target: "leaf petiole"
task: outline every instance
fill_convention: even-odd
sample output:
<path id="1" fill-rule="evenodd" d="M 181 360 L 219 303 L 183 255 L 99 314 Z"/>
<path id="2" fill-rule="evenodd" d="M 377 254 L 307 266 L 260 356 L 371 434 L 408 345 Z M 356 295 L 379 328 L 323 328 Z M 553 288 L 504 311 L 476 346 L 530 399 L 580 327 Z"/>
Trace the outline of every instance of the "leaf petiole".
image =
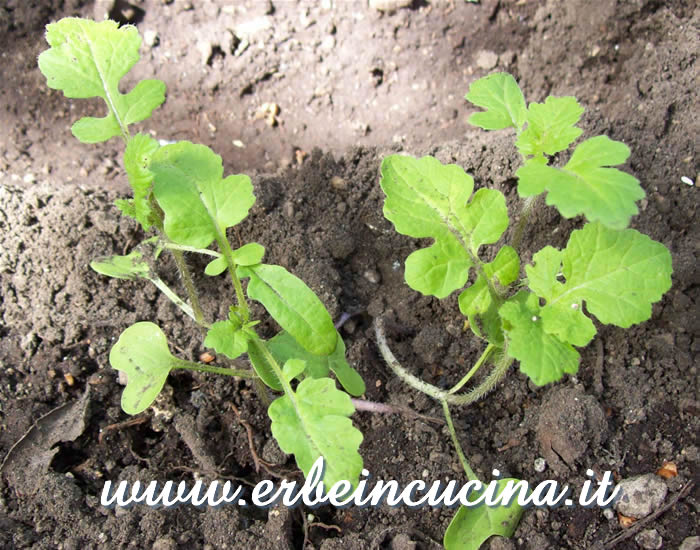
<path id="1" fill-rule="evenodd" d="M 441 399 L 441 403 L 447 424 L 449 432 L 461 463 L 468 479 L 472 481 L 478 481 L 479 479 L 471 468 L 465 456 L 455 430 L 447 401 Z"/>
<path id="2" fill-rule="evenodd" d="M 484 351 L 477 361 L 467 374 L 452 388 L 446 393 L 453 394 L 460 390 L 472 377 L 485 362 L 496 347 L 493 343 L 489 343 Z"/>
<path id="3" fill-rule="evenodd" d="M 216 251 L 209 249 L 203 249 L 185 245 L 181 245 L 176 243 L 169 242 L 163 244 L 163 247 L 172 250 L 178 250 L 186 252 L 198 253 L 204 255 L 212 256 L 213 257 L 218 258 L 222 257 L 222 254 Z"/>

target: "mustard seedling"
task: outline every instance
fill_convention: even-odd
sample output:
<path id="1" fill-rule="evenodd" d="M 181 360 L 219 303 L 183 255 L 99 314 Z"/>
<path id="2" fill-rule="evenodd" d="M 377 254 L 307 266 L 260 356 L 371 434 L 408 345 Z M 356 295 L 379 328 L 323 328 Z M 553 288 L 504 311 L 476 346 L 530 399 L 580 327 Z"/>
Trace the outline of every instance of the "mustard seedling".
<path id="1" fill-rule="evenodd" d="M 162 146 L 148 134 L 131 134 L 130 125 L 147 119 L 165 100 L 165 84 L 158 80 L 143 80 L 125 95 L 119 91 L 119 82 L 139 59 L 140 35 L 135 27 L 110 21 L 97 22 L 68 17 L 47 27 L 46 38 L 50 46 L 37 60 L 50 88 L 61 90 L 67 98 L 103 98 L 108 112 L 103 118 L 83 117 L 72 126 L 72 134 L 83 143 L 99 143 L 118 136 L 125 143 L 124 166 L 134 196 L 116 203 L 120 211 L 155 234 L 126 255 L 99 259 L 90 264 L 96 272 L 116 278 L 150 280 L 205 332 L 204 345 L 233 360 L 247 352 L 253 370 L 201 364 L 172 356 L 164 332 L 153 322 L 141 321 L 124 330 L 108 356 L 112 367 L 127 374 L 128 381 L 121 398 L 122 410 L 131 415 L 144 411 L 153 403 L 173 370 L 182 369 L 250 378 L 284 394 L 269 405 L 272 433 L 282 450 L 293 455 L 306 476 L 317 458 L 324 457 L 326 467 L 323 481 L 327 489 L 342 479 L 356 484 L 363 465 L 358 450 L 363 436 L 349 418 L 355 410 L 350 397 L 365 393 L 364 381 L 346 361 L 344 345 L 325 306 L 305 283 L 281 266 L 262 263 L 265 252 L 263 245 L 252 242 L 232 250 L 225 232 L 245 219 L 255 200 L 250 178 L 245 175 L 223 175 L 223 160 L 208 147 L 184 141 Z M 204 272 L 212 277 L 226 272 L 231 281 L 235 298 L 226 319 L 210 322 L 203 310 L 184 254 L 199 253 L 212 258 Z M 183 300 L 157 276 L 157 261 L 164 250 L 173 255 L 188 297 Z M 255 332 L 259 320 L 252 318 L 249 299 L 259 302 L 283 330 L 269 340 L 264 340 Z M 330 375 L 331 370 L 346 391 L 339 390 Z"/>
<path id="2" fill-rule="evenodd" d="M 421 294 L 442 299 L 459 290 L 459 307 L 475 337 L 486 345 L 480 358 L 454 387 L 444 390 L 418 379 L 398 363 L 388 347 L 381 325 L 377 325 L 377 342 L 388 364 L 406 383 L 442 402 L 450 433 L 468 478 L 476 479 L 460 447 L 450 416 L 449 405 L 466 405 L 482 397 L 500 381 L 514 361 L 538 387 L 578 372 L 580 357 L 577 349 L 588 345 L 597 333 L 593 320 L 625 328 L 651 318 L 651 307 L 671 287 L 671 255 L 664 245 L 629 227 L 630 218 L 638 212 L 636 202 L 646 195 L 635 177 L 614 167 L 624 163 L 631 153 L 625 144 L 600 135 L 578 143 L 563 166 L 552 157 L 568 150 L 583 132 L 576 125 L 584 110 L 574 97 L 548 97 L 544 103 L 527 103 L 513 76 L 499 72 L 473 82 L 465 99 L 485 110 L 472 114 L 468 122 L 486 130 L 513 129 L 523 164 L 516 172 L 518 192 L 524 203 L 512 240 L 491 253 L 492 261 L 482 260 L 485 247 L 499 243 L 510 223 L 504 194 L 485 187 L 474 192 L 474 179 L 456 164 L 444 165 L 433 157 L 387 156 L 381 164 L 381 186 L 386 196 L 383 213 L 399 233 L 416 238 L 431 238 L 434 244 L 411 253 L 405 261 L 405 282 Z M 445 536 L 446 549 L 476 549 L 492 534 L 511 536 L 522 513 L 514 502 L 511 508 L 459 509 Z M 581 215 L 587 222 L 572 232 L 564 250 L 548 246 L 534 253 L 523 274 L 518 252 L 535 199 L 540 195 L 566 219 Z M 460 392 L 485 365 L 492 370 L 467 392 Z"/>

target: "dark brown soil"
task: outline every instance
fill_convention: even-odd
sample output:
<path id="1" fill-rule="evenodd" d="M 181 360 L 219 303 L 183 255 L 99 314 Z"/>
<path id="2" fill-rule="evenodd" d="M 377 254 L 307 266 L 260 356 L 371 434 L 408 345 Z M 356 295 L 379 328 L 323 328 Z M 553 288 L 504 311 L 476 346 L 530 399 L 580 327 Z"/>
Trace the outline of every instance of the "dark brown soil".
<path id="1" fill-rule="evenodd" d="M 104 279 L 87 268 L 97 255 L 125 252 L 143 237 L 134 223 L 120 218 L 111 201 L 127 190 L 117 142 L 87 147 L 74 140 L 68 128 L 80 115 L 102 111 L 98 103 L 67 99 L 48 89 L 36 66 L 44 25 L 65 15 L 100 16 L 106 12 L 158 33 L 159 44 L 143 47 L 143 58 L 129 79 L 157 76 L 168 84 L 168 100 L 147 125 L 162 139 L 187 139 L 209 145 L 222 155 L 227 171 L 252 173 L 257 200 L 251 216 L 230 237 L 265 244 L 268 261 L 286 266 L 315 289 L 333 316 L 354 315 L 342 328 L 350 362 L 366 379 L 368 399 L 409 407 L 425 415 L 440 417 L 440 406 L 404 386 L 382 362 L 374 342 L 373 319 L 385 316 L 394 352 L 407 368 L 433 384 L 454 383 L 480 351 L 460 332 L 463 322 L 454 297 L 441 302 L 420 296 L 404 285 L 401 264 L 418 243 L 395 233 L 383 217 L 377 167 L 385 153 L 402 150 L 460 164 L 482 185 L 495 186 L 515 202 L 513 174 L 519 161 L 508 132 L 484 133 L 465 124 L 470 111 L 463 97 L 471 81 L 494 69 L 512 71 L 530 101 L 550 95 L 575 95 L 587 109 L 582 123 L 588 136 L 603 133 L 628 144 L 632 151 L 627 169 L 639 177 L 647 195 L 632 225 L 671 248 L 674 264 L 673 288 L 655 308 L 651 321 L 627 330 L 601 327 L 594 343 L 583 351 L 579 374 L 551 387 L 535 388 L 516 368 L 488 399 L 454 413 L 460 438 L 476 472 L 487 479 L 493 469 L 534 482 L 552 478 L 580 488 L 586 469 L 612 470 L 619 479 L 656 471 L 665 460 L 676 463 L 679 476 L 669 480 L 670 498 L 698 474 L 698 249 L 698 188 L 681 182 L 681 175 L 698 181 L 697 53 L 700 12 L 694 2 L 645 0 L 553 1 L 418 2 L 392 13 L 381 13 L 360 2 L 207 1 L 47 2 L 5 2 L 0 8 L 0 42 L 3 78 L 0 147 L 0 455 L 5 456 L 37 420 L 41 429 L 22 441 L 5 467 L 0 502 L 0 548 L 302 548 L 307 527 L 310 548 L 438 548 L 453 510 L 315 509 L 311 528 L 303 510 L 237 508 L 109 511 L 98 504 L 104 480 L 230 478 L 252 484 L 273 474 L 255 471 L 247 432 L 231 405 L 252 428 L 252 445 L 271 463 L 274 475 L 297 475 L 293 460 L 280 455 L 271 437 L 266 412 L 249 385 L 204 375 L 174 374 L 158 407 L 130 424 L 119 406 L 121 387 L 107 361 L 109 349 L 122 330 L 135 321 L 152 320 L 165 329 L 174 352 L 195 360 L 203 350 L 199 333 L 153 288 L 140 283 Z M 356 413 L 354 420 L 365 436 L 360 451 L 373 477 L 398 480 L 455 478 L 463 475 L 444 426 L 410 418 Z M 617 518 L 607 519 L 598 507 L 527 511 L 512 541 L 489 542 L 492 548 L 599 548 L 622 529 Z M 696 491 L 650 523 L 670 549 L 699 532 Z M 561 247 L 580 220 L 565 220 L 543 206 L 528 231 L 527 248 L 532 252 L 549 243 Z M 220 280 L 202 279 L 207 310 L 224 317 L 231 289 Z M 280 110 L 273 127 L 255 115 L 263 103 L 276 103 Z M 538 456 L 547 459 L 547 470 L 537 474 L 533 465 Z M 632 536 L 615 548 L 640 548 Z"/>

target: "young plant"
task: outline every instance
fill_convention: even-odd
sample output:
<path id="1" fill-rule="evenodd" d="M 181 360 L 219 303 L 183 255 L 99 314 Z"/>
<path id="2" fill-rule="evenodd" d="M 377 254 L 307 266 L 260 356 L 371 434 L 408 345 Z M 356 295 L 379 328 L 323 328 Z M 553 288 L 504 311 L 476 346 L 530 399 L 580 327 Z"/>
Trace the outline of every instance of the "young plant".
<path id="1" fill-rule="evenodd" d="M 247 353 L 254 370 L 210 366 L 173 357 L 163 331 L 153 322 L 139 322 L 124 330 L 109 354 L 110 365 L 128 375 L 121 406 L 127 414 L 138 414 L 150 406 L 162 389 L 171 370 L 183 369 L 250 378 L 284 394 L 269 405 L 272 432 L 282 450 L 293 455 L 306 476 L 317 457 L 324 456 L 326 468 L 323 480 L 327 489 L 341 479 L 356 483 L 363 465 L 358 450 L 362 437 L 349 418 L 355 410 L 349 394 L 359 396 L 366 390 L 361 377 L 345 361 L 345 346 L 322 302 L 305 283 L 281 266 L 262 263 L 265 247 L 253 242 L 232 250 L 225 231 L 243 220 L 254 203 L 253 187 L 247 175 L 223 176 L 222 159 L 207 147 L 183 141 L 163 146 L 147 134 L 131 135 L 130 126 L 149 117 L 165 100 L 165 84 L 158 80 L 142 80 L 127 94 L 120 93 L 119 82 L 139 59 L 140 38 L 136 28 L 109 21 L 98 22 L 68 17 L 47 27 L 46 39 L 51 47 L 39 56 L 38 64 L 50 87 L 63 91 L 67 98 L 103 98 L 108 109 L 104 118 L 84 117 L 71 126 L 75 137 L 85 143 L 98 143 L 117 136 L 125 142 L 124 165 L 134 197 L 115 203 L 122 213 L 139 222 L 144 230 L 156 233 L 126 255 L 95 260 L 90 266 L 99 273 L 116 278 L 150 280 L 205 332 L 204 345 L 233 360 Z M 196 289 L 184 253 L 199 253 L 213 258 L 204 271 L 212 277 L 227 271 L 236 298 L 226 319 L 211 322 L 201 308 Z M 184 301 L 159 278 L 156 270 L 157 260 L 164 249 L 172 254 L 189 299 Z M 248 299 L 259 302 L 283 330 L 266 342 L 257 334 Z M 329 374 L 332 370 L 346 391 L 340 391 Z M 249 281 L 244 292 L 243 279 Z"/>
<path id="2" fill-rule="evenodd" d="M 468 477 L 476 479 L 461 450 L 449 413 L 449 405 L 465 405 L 482 397 L 500 381 L 513 362 L 539 387 L 578 372 L 580 357 L 577 349 L 590 343 L 597 331 L 592 319 L 624 328 L 651 318 L 651 306 L 671 287 L 671 255 L 665 246 L 626 226 L 638 211 L 635 202 L 646 196 L 636 178 L 613 167 L 624 163 L 631 152 L 624 144 L 599 135 L 577 144 L 566 163 L 560 166 L 555 156 L 569 149 L 583 131 L 575 126 L 584 110 L 574 97 L 548 97 L 544 103 L 527 103 L 513 76 L 500 72 L 473 82 L 465 99 L 485 110 L 471 115 L 469 122 L 486 130 L 515 129 L 515 144 L 524 160 L 517 172 L 517 192 L 524 200 L 512 241 L 496 250 L 491 261 L 482 260 L 483 247 L 499 242 L 510 222 L 504 195 L 498 190 L 480 189 L 474 193 L 474 179 L 457 165 L 444 165 L 432 157 L 414 158 L 397 154 L 384 158 L 381 169 L 381 186 L 386 196 L 383 213 L 399 233 L 416 238 L 433 238 L 433 244 L 409 254 L 405 263 L 405 280 L 410 287 L 427 296 L 443 298 L 460 289 L 459 306 L 475 336 L 486 343 L 480 359 L 453 388 L 445 391 L 416 378 L 396 361 L 386 343 L 381 324 L 376 325 L 379 347 L 391 368 L 410 385 L 442 402 L 450 432 Z M 582 215 L 588 222 L 572 233 L 563 251 L 548 245 L 534 254 L 522 277 L 518 251 L 535 198 L 541 195 L 567 219 Z M 522 512 L 515 503 L 511 508 L 459 509 L 444 538 L 448 549 L 477 549 L 491 534 L 512 535 Z M 468 392 L 458 393 L 480 368 L 491 365 L 488 375 Z M 467 285 L 471 272 L 474 281 Z"/>

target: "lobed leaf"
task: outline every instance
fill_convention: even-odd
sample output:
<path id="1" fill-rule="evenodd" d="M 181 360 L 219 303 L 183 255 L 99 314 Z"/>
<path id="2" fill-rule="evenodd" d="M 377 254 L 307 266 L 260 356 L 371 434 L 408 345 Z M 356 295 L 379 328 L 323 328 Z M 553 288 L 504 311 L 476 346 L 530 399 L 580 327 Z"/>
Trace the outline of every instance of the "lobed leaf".
<path id="1" fill-rule="evenodd" d="M 472 103 L 485 109 L 485 112 L 478 112 L 471 115 L 468 120 L 469 123 L 487 130 L 495 130 L 513 127 L 518 131 L 522 128 L 527 118 L 527 110 L 523 94 L 512 75 L 505 73 L 495 73 L 472 82 L 465 98 Z"/>
<path id="2" fill-rule="evenodd" d="M 170 353 L 165 335 L 157 325 L 149 322 L 138 322 L 122 332 L 117 342 L 110 351 L 109 360 L 112 367 L 117 370 L 122 371 L 127 375 L 127 384 L 122 393 L 121 404 L 123 410 L 128 414 L 134 415 L 140 413 L 151 405 L 158 395 L 163 387 L 170 371 L 176 364 L 176 360 Z"/>
<path id="3" fill-rule="evenodd" d="M 443 298 L 466 283 L 469 270 L 482 245 L 496 242 L 508 225 L 507 210 L 502 192 L 482 188 L 473 195 L 473 179 L 456 165 L 444 165 L 432 157 L 415 158 L 392 154 L 383 160 L 381 186 L 386 196 L 383 212 L 385 217 L 392 222 L 399 233 L 418 238 L 432 237 L 435 241 L 432 246 L 413 252 L 406 260 L 405 278 L 408 285 L 424 294 Z"/>
<path id="4" fill-rule="evenodd" d="M 226 228 L 234 226 L 246 217 L 255 200 L 250 179 L 247 175 L 232 175 L 223 179 L 223 166 L 221 157 L 205 146 L 183 141 L 159 148 L 151 157 L 150 170 L 154 176 L 153 192 L 165 215 L 164 225 L 165 233 L 175 243 L 198 248 L 207 248 L 219 235 L 224 236 Z"/>
<path id="5" fill-rule="evenodd" d="M 294 358 L 302 359 L 306 366 L 304 373 L 313 378 L 324 378 L 332 371 L 345 390 L 353 396 L 361 396 L 366 390 L 365 384 L 361 377 L 348 363 L 346 359 L 346 348 L 341 336 L 337 334 L 337 343 L 335 351 L 329 355 L 315 355 L 305 350 L 287 331 L 282 331 L 265 343 L 278 363 L 283 364 L 288 360 Z"/>
<path id="6" fill-rule="evenodd" d="M 583 142 L 577 147 L 568 163 L 562 168 L 548 166 L 536 158 L 528 161 L 515 173 L 518 178 L 518 192 L 522 197 L 535 196 L 547 190 L 546 204 L 554 205 L 566 219 L 582 214 L 590 221 L 598 221 L 613 229 L 624 229 L 629 223 L 630 218 L 638 212 L 635 202 L 645 196 L 638 180 L 629 174 L 610 167 L 625 162 L 629 155 L 629 149 L 623 143 L 611 140 L 605 136 L 597 136 Z"/>
<path id="7" fill-rule="evenodd" d="M 214 349 L 217 353 L 225 355 L 231 359 L 235 359 L 244 353 L 248 350 L 248 339 L 245 333 L 242 329 L 241 323 L 234 319 L 216 322 L 208 329 L 204 342 L 204 346 Z"/>
<path id="8" fill-rule="evenodd" d="M 305 283 L 282 267 L 275 265 L 258 264 L 254 266 L 239 266 L 237 270 L 238 276 L 242 278 L 250 277 L 246 292 L 252 300 L 260 302 L 280 326 L 286 331 L 305 349 L 314 355 L 329 355 L 335 351 L 338 338 L 332 319 L 321 301 Z"/>
<path id="9" fill-rule="evenodd" d="M 300 469 L 307 475 L 316 460 L 322 455 L 325 462 L 325 472 L 323 481 L 327 490 L 340 480 L 348 480 L 356 487 L 362 467 L 362 459 L 358 451 L 362 438 L 361 432 L 354 427 L 349 417 L 354 411 L 349 395 L 337 389 L 333 380 L 329 378 L 314 379 L 306 377 L 297 387 L 292 396 L 285 395 L 275 400 L 268 409 L 268 414 L 272 421 L 271 430 L 281 449 L 286 453 L 293 454 Z M 289 375 L 297 371 L 298 367 L 293 369 L 285 364 L 284 370 Z"/>
<path id="10" fill-rule="evenodd" d="M 507 354 L 520 361 L 520 370 L 524 373 L 538 386 L 559 380 L 566 373 L 577 373 L 580 355 L 569 343 L 563 342 L 555 335 L 546 332 L 541 316 L 541 310 L 538 297 L 534 294 L 526 291 L 520 291 L 499 308 L 499 314 L 503 320 L 503 328 L 508 338 Z"/>
<path id="11" fill-rule="evenodd" d="M 63 91 L 65 96 L 71 98 L 83 98 L 100 97 L 106 102 L 109 112 L 105 118 L 84 117 L 73 125 L 72 132 L 81 142 L 90 143 L 104 141 L 119 135 L 128 136 L 128 125 L 148 118 L 154 109 L 161 105 L 165 98 L 165 84 L 159 80 L 145 80 L 138 83 L 130 93 L 122 94 L 119 90 L 119 81 L 138 60 L 141 40 L 136 27 L 129 25 L 119 28 L 115 21 L 96 22 L 77 18 L 65 18 L 47 26 L 46 38 L 51 48 L 41 53 L 38 60 L 39 68 L 46 78 L 49 87 Z"/>
<path id="12" fill-rule="evenodd" d="M 508 506 L 497 506 L 491 507 L 484 505 L 473 507 L 460 506 L 457 512 L 450 523 L 443 539 L 443 543 L 446 550 L 478 550 L 489 537 L 497 535 L 509 538 L 514 534 L 524 510 L 515 500 Z M 497 495 L 501 493 L 509 481 L 518 482 L 517 479 L 508 478 L 497 481 L 498 490 Z M 478 495 L 470 495 L 470 500 L 475 501 Z"/>
<path id="13" fill-rule="evenodd" d="M 264 247 L 257 243 L 248 243 L 237 249 L 232 252 L 233 262 L 237 265 L 250 266 L 258 264 L 262 261 L 265 251 Z M 222 273 L 226 270 L 227 266 L 225 257 L 221 256 L 208 263 L 205 269 L 205 274 L 211 276 L 216 276 Z"/>
<path id="14" fill-rule="evenodd" d="M 552 155 L 564 150 L 581 135 L 582 130 L 575 126 L 584 110 L 574 97 L 550 97 L 546 98 L 544 104 L 534 102 L 529 105 L 527 115 L 527 127 L 518 137 L 516 145 L 523 156 L 539 156 L 543 154 Z"/>
<path id="15" fill-rule="evenodd" d="M 565 249 L 560 251 L 547 247 L 533 256 L 534 266 L 526 266 L 529 287 L 539 296 L 545 299 L 550 306 L 562 305 L 566 309 L 585 301 L 587 310 L 605 324 L 612 324 L 625 328 L 651 318 L 651 304 L 659 300 L 671 285 L 672 263 L 670 253 L 664 245 L 632 229 L 612 230 L 599 223 L 590 223 L 572 233 Z M 552 283 L 552 274 L 561 271 L 566 282 Z"/>

